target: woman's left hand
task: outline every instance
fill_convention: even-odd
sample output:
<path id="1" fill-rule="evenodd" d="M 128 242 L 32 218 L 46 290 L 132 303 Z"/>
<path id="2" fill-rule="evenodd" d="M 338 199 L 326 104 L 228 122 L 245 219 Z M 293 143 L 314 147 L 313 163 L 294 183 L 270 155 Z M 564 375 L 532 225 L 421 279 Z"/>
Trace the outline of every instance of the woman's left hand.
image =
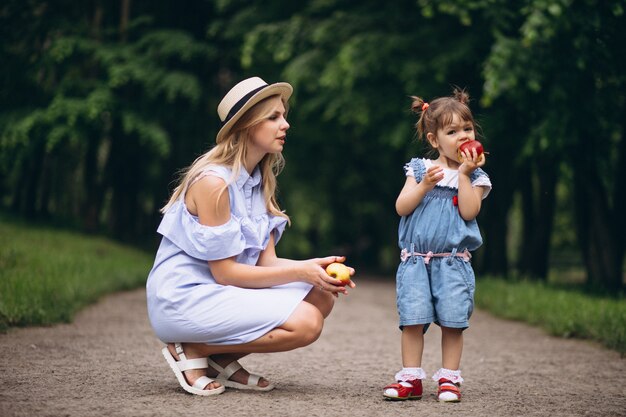
<path id="1" fill-rule="evenodd" d="M 351 280 L 346 283 L 338 279 L 332 277 L 326 273 L 326 267 L 332 263 L 344 263 L 346 258 L 343 256 L 329 256 L 322 258 L 310 259 L 319 265 L 324 271 L 323 280 L 318 287 L 322 290 L 328 291 L 332 293 L 336 296 L 340 293 L 347 295 L 348 292 L 346 287 L 355 288 L 356 284 Z M 354 268 L 350 267 L 346 265 L 350 272 L 350 277 L 354 276 L 355 272 Z"/>

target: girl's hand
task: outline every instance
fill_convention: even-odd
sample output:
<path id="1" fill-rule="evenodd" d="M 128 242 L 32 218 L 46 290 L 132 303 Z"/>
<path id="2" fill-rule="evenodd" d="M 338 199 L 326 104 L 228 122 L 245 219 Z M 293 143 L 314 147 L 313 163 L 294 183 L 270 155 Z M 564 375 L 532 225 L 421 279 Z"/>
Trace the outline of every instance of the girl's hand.
<path id="1" fill-rule="evenodd" d="M 426 172 L 422 180 L 422 184 L 423 184 L 430 190 L 432 190 L 438 182 L 442 180 L 444 176 L 443 167 L 436 165 L 432 165 Z"/>
<path id="2" fill-rule="evenodd" d="M 478 168 L 484 166 L 486 162 L 485 154 L 478 155 L 475 149 L 473 149 L 470 151 L 460 152 L 462 158 L 462 162 L 458 169 L 459 173 L 469 175 L 473 172 Z"/>
<path id="3" fill-rule="evenodd" d="M 342 263 L 346 260 L 344 256 L 327 256 L 329 257 L 311 259 L 303 262 L 307 264 L 308 272 L 307 277 L 303 280 L 322 290 L 328 291 L 336 295 L 340 293 L 347 295 L 347 290 L 345 284 L 341 281 L 330 276 L 326 273 L 325 268 L 330 264 L 334 262 L 338 262 Z M 355 275 L 355 269 L 348 267 L 351 276 Z M 346 285 L 352 288 L 356 286 L 354 282 L 351 281 Z"/>

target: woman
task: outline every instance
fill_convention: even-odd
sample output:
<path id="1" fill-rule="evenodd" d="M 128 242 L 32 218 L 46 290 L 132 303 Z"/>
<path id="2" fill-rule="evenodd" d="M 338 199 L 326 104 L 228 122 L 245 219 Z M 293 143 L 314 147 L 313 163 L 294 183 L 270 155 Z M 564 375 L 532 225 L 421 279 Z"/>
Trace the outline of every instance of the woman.
<path id="1" fill-rule="evenodd" d="M 240 82 L 229 91 L 217 107 L 223 124 L 216 138 L 216 146 L 196 160 L 187 170 L 162 211 L 164 216 L 158 230 L 163 237 L 147 282 L 147 298 L 149 317 L 156 334 L 167 345 L 162 352 L 184 390 L 197 395 L 219 395 L 226 387 L 266 391 L 275 387 L 264 378 L 249 373 L 236 361 L 247 354 L 286 351 L 309 345 L 320 336 L 324 319 L 328 316 L 339 293 L 347 293 L 346 287 L 323 270 L 329 263 L 345 261 L 341 255 L 298 261 L 276 257 L 275 246 L 290 218 L 279 208 L 276 199 L 276 176 L 283 164 L 282 152 L 289 126 L 286 120 L 286 107 L 293 88 L 287 83 L 268 84 L 257 76 Z"/>

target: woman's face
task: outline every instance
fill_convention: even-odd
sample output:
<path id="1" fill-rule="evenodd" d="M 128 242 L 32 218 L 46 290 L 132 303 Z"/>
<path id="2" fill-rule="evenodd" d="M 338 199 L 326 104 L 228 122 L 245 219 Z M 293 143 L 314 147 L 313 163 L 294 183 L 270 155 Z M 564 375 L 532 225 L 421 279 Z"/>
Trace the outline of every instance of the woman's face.
<path id="1" fill-rule="evenodd" d="M 285 107 L 280 97 L 270 98 L 268 103 L 270 107 L 270 114 L 254 128 L 248 150 L 258 152 L 262 154 L 273 153 L 278 153 L 282 152 L 286 138 L 286 132 L 290 126 L 285 117 Z"/>

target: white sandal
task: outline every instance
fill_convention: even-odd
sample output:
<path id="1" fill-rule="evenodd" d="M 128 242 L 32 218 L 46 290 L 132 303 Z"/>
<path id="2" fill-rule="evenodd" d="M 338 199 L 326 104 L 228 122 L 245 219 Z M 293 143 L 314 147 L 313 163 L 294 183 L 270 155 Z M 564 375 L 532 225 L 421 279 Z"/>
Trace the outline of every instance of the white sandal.
<path id="1" fill-rule="evenodd" d="M 184 390 L 192 394 L 203 396 L 217 395 L 225 391 L 225 385 L 212 389 L 205 389 L 208 385 L 215 381 L 205 376 L 201 376 L 195 381 L 193 385 L 189 385 L 183 373 L 184 371 L 194 369 L 208 369 L 208 363 L 206 358 L 187 359 L 179 342 L 174 344 L 179 360 L 177 361 L 170 352 L 167 346 L 162 349 L 162 353 L 177 378 L 179 383 Z"/>
<path id="2" fill-rule="evenodd" d="M 241 364 L 236 359 L 224 368 L 223 368 L 210 358 L 207 358 L 208 365 L 215 369 L 219 374 L 214 379 L 226 387 L 244 390 L 269 391 L 275 388 L 275 385 L 271 383 L 264 387 L 257 385 L 262 376 L 249 373 L 248 381 L 247 384 L 238 383 L 229 379 L 234 373 L 243 368 Z"/>

